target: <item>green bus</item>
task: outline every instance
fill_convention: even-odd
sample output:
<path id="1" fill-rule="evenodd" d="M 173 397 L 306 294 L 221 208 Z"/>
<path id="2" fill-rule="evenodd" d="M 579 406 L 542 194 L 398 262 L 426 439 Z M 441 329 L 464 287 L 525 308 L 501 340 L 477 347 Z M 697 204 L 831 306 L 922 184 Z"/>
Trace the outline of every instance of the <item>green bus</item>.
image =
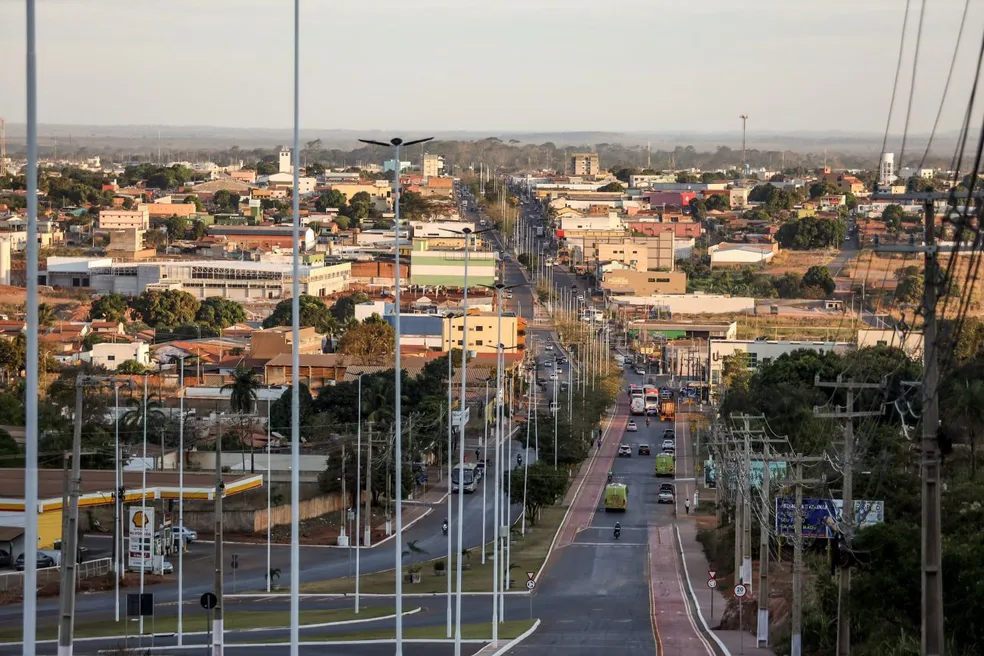
<path id="1" fill-rule="evenodd" d="M 655 475 L 659 477 L 674 476 L 675 472 L 675 456 L 671 453 L 661 453 L 656 456 L 655 463 Z"/>
<path id="2" fill-rule="evenodd" d="M 613 483 L 607 485 L 605 489 L 605 511 L 615 511 L 624 512 L 627 508 L 627 485 L 620 483 Z"/>

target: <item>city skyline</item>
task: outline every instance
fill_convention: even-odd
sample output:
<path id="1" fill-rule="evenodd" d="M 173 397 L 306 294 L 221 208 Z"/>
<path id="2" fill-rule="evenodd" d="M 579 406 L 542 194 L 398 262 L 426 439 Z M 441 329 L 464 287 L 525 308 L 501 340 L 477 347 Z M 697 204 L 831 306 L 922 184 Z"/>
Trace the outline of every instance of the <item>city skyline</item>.
<path id="1" fill-rule="evenodd" d="M 694 7 L 623 0 L 616 11 L 579 0 L 504 0 L 489 8 L 470 0 L 428 0 L 407 5 L 385 0 L 367 8 L 348 1 L 332 6 L 301 3 L 302 123 L 306 129 L 381 129 L 507 132 L 737 132 L 741 112 L 762 132 L 884 133 L 896 66 L 905 6 L 881 0 L 859 7 L 840 2 L 820 8 L 788 5 L 777 0 L 757 0 L 751 10 L 716 0 Z M 76 3 L 42 0 L 38 4 L 39 54 L 39 119 L 42 124 L 200 126 L 282 129 L 290 125 L 291 10 L 257 0 L 234 3 L 218 0 L 203 8 L 185 0 L 170 3 L 168 11 L 111 0 Z M 961 0 L 947 0 L 930 8 L 925 17 L 909 134 L 929 133 L 938 109 L 963 6 Z M 977 45 L 966 31 L 938 131 L 945 133 L 957 129 L 965 107 Z M 13 125 L 24 119 L 24 73 L 22 55 L 0 70 L 0 83 L 7 91 L 0 113 Z M 901 133 L 909 91 L 918 8 L 912 8 L 891 133 Z M 23 2 L 0 0 L 0 24 L 23 25 Z M 24 53 L 23 30 L 10 30 L 7 54 Z M 984 21 L 984 7 L 970 8 L 968 26 Z M 228 37 L 219 37 L 215 26 L 227 25 Z M 392 96 L 413 101 L 394 107 Z"/>

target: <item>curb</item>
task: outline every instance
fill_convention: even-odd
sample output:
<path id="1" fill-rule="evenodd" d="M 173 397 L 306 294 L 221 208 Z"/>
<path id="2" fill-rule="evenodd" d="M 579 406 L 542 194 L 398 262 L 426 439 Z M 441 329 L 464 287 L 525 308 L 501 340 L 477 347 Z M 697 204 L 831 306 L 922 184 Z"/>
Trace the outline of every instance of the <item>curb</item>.
<path id="1" fill-rule="evenodd" d="M 493 652 L 488 656 L 502 656 L 517 646 L 534 633 L 539 627 L 541 623 L 541 619 L 537 619 L 531 627 L 525 632 L 502 647 Z"/>
<path id="2" fill-rule="evenodd" d="M 691 581 L 685 558 L 685 554 L 682 545 L 682 540 L 678 526 L 674 525 L 674 529 L 677 540 L 678 550 L 680 554 L 683 567 L 684 576 L 689 594 L 695 608 L 697 616 L 706 633 L 711 637 L 721 651 L 726 656 L 732 656 L 731 652 L 727 648 L 722 641 L 710 628 L 700 609 Z"/>
<path id="3" fill-rule="evenodd" d="M 257 593 L 244 593 L 233 595 L 225 595 L 224 599 L 264 599 L 279 598 L 290 599 L 290 593 L 265 594 Z M 299 598 L 320 599 L 343 599 L 356 597 L 354 593 L 299 593 Z M 403 593 L 401 597 L 413 597 L 426 598 L 439 596 L 444 597 L 448 594 L 444 591 L 432 593 Z M 396 593 L 359 593 L 360 598 L 382 599 L 394 598 Z M 480 591 L 478 592 L 461 592 L 462 597 L 475 596 L 488 596 L 494 594 L 490 591 Z M 517 596 L 529 596 L 529 591 L 505 591 L 501 594 Z"/>
<path id="4" fill-rule="evenodd" d="M 74 642 L 87 642 L 153 638 L 167 638 L 176 636 L 177 632 L 168 632 L 166 633 L 146 633 L 142 634 L 92 637 L 74 637 Z M 303 624 L 298 627 L 302 630 L 359 624 L 377 621 L 395 619 L 397 614 L 392 614 L 372 618 L 356 619 L 314 624 Z M 258 627 L 246 629 L 227 629 L 222 633 L 245 633 L 281 630 L 288 627 Z M 198 631 L 190 632 L 186 631 L 181 635 L 188 636 L 197 636 L 210 635 L 212 631 Z M 176 645 L 142 648 L 140 650 L 147 650 L 176 649 Z M 422 608 L 418 607 L 403 613 L 404 617 L 421 612 Z M 50 640 L 39 640 L 36 644 L 57 643 L 57 639 Z M 23 644 L 19 643 L 0 643 L 0 647 L 14 646 Z M 102 650 L 98 653 L 118 653 L 117 650 Z M 188 648 L 193 648 L 201 645 L 182 645 L 181 649 Z"/>

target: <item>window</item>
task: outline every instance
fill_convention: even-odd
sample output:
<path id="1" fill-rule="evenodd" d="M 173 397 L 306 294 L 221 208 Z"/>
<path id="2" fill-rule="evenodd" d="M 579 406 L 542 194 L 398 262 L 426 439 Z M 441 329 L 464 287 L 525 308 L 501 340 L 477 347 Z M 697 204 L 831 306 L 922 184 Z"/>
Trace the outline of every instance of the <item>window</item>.
<path id="1" fill-rule="evenodd" d="M 475 327 L 475 331 L 478 332 L 482 332 L 484 328 L 482 325 L 478 325 L 476 326 Z"/>
<path id="2" fill-rule="evenodd" d="M 475 346 L 483 346 L 484 344 L 484 340 L 478 339 L 480 340 L 476 340 L 474 343 Z"/>
<path id="3" fill-rule="evenodd" d="M 115 355 L 108 355 L 107 357 L 107 361 L 115 361 Z"/>

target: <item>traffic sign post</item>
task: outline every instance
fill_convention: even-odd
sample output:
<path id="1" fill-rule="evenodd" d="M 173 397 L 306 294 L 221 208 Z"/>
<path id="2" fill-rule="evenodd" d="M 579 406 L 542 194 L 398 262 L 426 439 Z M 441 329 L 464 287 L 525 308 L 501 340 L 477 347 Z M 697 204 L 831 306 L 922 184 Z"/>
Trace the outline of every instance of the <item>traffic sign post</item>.
<path id="1" fill-rule="evenodd" d="M 231 567 L 233 575 L 232 588 L 233 595 L 236 593 L 236 572 L 239 567 L 238 554 L 234 553 L 233 552 L 231 562 Z"/>
<path id="2" fill-rule="evenodd" d="M 743 599 L 746 595 L 747 591 L 746 587 L 742 584 L 737 584 L 734 588 L 734 596 L 738 599 L 739 615 L 739 628 L 743 627 L 742 608 L 742 603 Z M 740 629 L 740 654 L 744 654 L 743 649 L 744 631 Z"/>
<path id="3" fill-rule="evenodd" d="M 212 628 L 211 611 L 217 606 L 217 596 L 211 592 L 207 592 L 202 595 L 200 602 L 202 606 L 206 611 L 207 640 L 206 642 L 207 646 L 212 644 L 211 635 Z"/>
<path id="4" fill-rule="evenodd" d="M 716 570 L 708 570 L 708 574 L 709 578 L 707 582 L 707 587 L 709 588 L 710 600 L 710 615 L 712 619 L 714 615 L 714 591 L 717 585 L 716 576 Z"/>
<path id="5" fill-rule="evenodd" d="M 528 578 L 527 584 L 526 585 L 529 591 L 529 618 L 532 622 L 533 616 L 533 592 L 536 586 L 535 575 L 536 577 L 536 572 L 527 571 L 526 573 Z"/>

